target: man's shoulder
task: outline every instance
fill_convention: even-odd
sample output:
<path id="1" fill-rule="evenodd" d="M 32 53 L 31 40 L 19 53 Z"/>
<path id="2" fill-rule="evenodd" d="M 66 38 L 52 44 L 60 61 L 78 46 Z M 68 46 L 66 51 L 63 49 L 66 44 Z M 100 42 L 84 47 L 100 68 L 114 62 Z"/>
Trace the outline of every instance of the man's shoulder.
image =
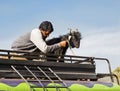
<path id="1" fill-rule="evenodd" d="M 42 35 L 39 29 L 36 28 L 32 30 L 31 33 L 32 38 L 33 37 L 37 36 L 41 37 Z"/>
<path id="2" fill-rule="evenodd" d="M 36 32 L 41 31 L 37 28 L 35 28 L 31 31 L 34 32 Z"/>

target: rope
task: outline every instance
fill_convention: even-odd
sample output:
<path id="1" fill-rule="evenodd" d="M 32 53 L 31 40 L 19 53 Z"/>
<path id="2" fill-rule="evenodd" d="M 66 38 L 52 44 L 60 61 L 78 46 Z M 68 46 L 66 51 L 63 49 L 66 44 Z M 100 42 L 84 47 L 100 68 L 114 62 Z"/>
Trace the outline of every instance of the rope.
<path id="1" fill-rule="evenodd" d="M 68 36 L 70 37 L 66 40 L 70 49 L 70 51 L 71 51 L 74 56 L 75 54 L 73 50 L 72 51 L 72 46 L 71 46 L 69 41 L 71 38 L 71 36 Z"/>
<path id="2" fill-rule="evenodd" d="M 66 38 L 67 44 L 68 42 L 68 47 L 69 47 L 72 54 L 75 55 L 74 51 L 72 49 L 72 45 L 71 47 L 69 40 L 70 42 L 71 36 L 69 36 L 67 40 Z M 63 50 L 61 50 L 60 53 L 61 56 L 63 51 Z M 62 57 L 60 56 L 57 58 L 60 59 Z M 59 62 L 59 60 L 56 61 Z"/>

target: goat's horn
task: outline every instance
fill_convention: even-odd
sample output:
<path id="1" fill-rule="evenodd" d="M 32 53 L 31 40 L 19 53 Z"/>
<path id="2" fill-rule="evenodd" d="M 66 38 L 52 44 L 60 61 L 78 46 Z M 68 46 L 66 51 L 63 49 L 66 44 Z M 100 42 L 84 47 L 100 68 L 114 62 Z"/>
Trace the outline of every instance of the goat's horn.
<path id="1" fill-rule="evenodd" d="M 68 28 L 70 32 L 70 35 L 72 33 L 72 29 L 70 28 Z"/>

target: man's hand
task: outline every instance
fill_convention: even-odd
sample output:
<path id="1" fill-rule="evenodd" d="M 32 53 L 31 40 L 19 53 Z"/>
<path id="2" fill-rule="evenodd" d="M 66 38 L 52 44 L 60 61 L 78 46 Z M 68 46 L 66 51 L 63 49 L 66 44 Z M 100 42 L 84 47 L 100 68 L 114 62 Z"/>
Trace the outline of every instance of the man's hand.
<path id="1" fill-rule="evenodd" d="M 65 41 L 61 41 L 60 44 L 61 47 L 66 47 L 67 42 Z"/>

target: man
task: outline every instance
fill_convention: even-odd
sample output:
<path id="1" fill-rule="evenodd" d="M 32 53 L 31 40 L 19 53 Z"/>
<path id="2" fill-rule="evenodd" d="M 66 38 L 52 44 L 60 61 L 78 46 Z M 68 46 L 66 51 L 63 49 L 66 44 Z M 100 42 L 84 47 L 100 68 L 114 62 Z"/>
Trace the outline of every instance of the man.
<path id="1" fill-rule="evenodd" d="M 65 47 L 67 43 L 65 42 L 67 41 L 63 41 L 59 43 L 52 45 L 47 45 L 45 41 L 45 40 L 49 35 L 54 30 L 53 27 L 52 23 L 48 21 L 44 21 L 40 24 L 39 28 L 34 29 L 30 32 L 25 34 L 26 35 L 21 36 L 15 41 L 13 43 L 11 48 L 14 50 L 21 51 L 26 51 L 31 53 L 29 54 L 33 54 L 37 52 L 38 53 L 39 51 L 39 53 L 41 52 L 46 53 L 51 52 L 55 50 L 56 50 L 61 47 Z"/>

